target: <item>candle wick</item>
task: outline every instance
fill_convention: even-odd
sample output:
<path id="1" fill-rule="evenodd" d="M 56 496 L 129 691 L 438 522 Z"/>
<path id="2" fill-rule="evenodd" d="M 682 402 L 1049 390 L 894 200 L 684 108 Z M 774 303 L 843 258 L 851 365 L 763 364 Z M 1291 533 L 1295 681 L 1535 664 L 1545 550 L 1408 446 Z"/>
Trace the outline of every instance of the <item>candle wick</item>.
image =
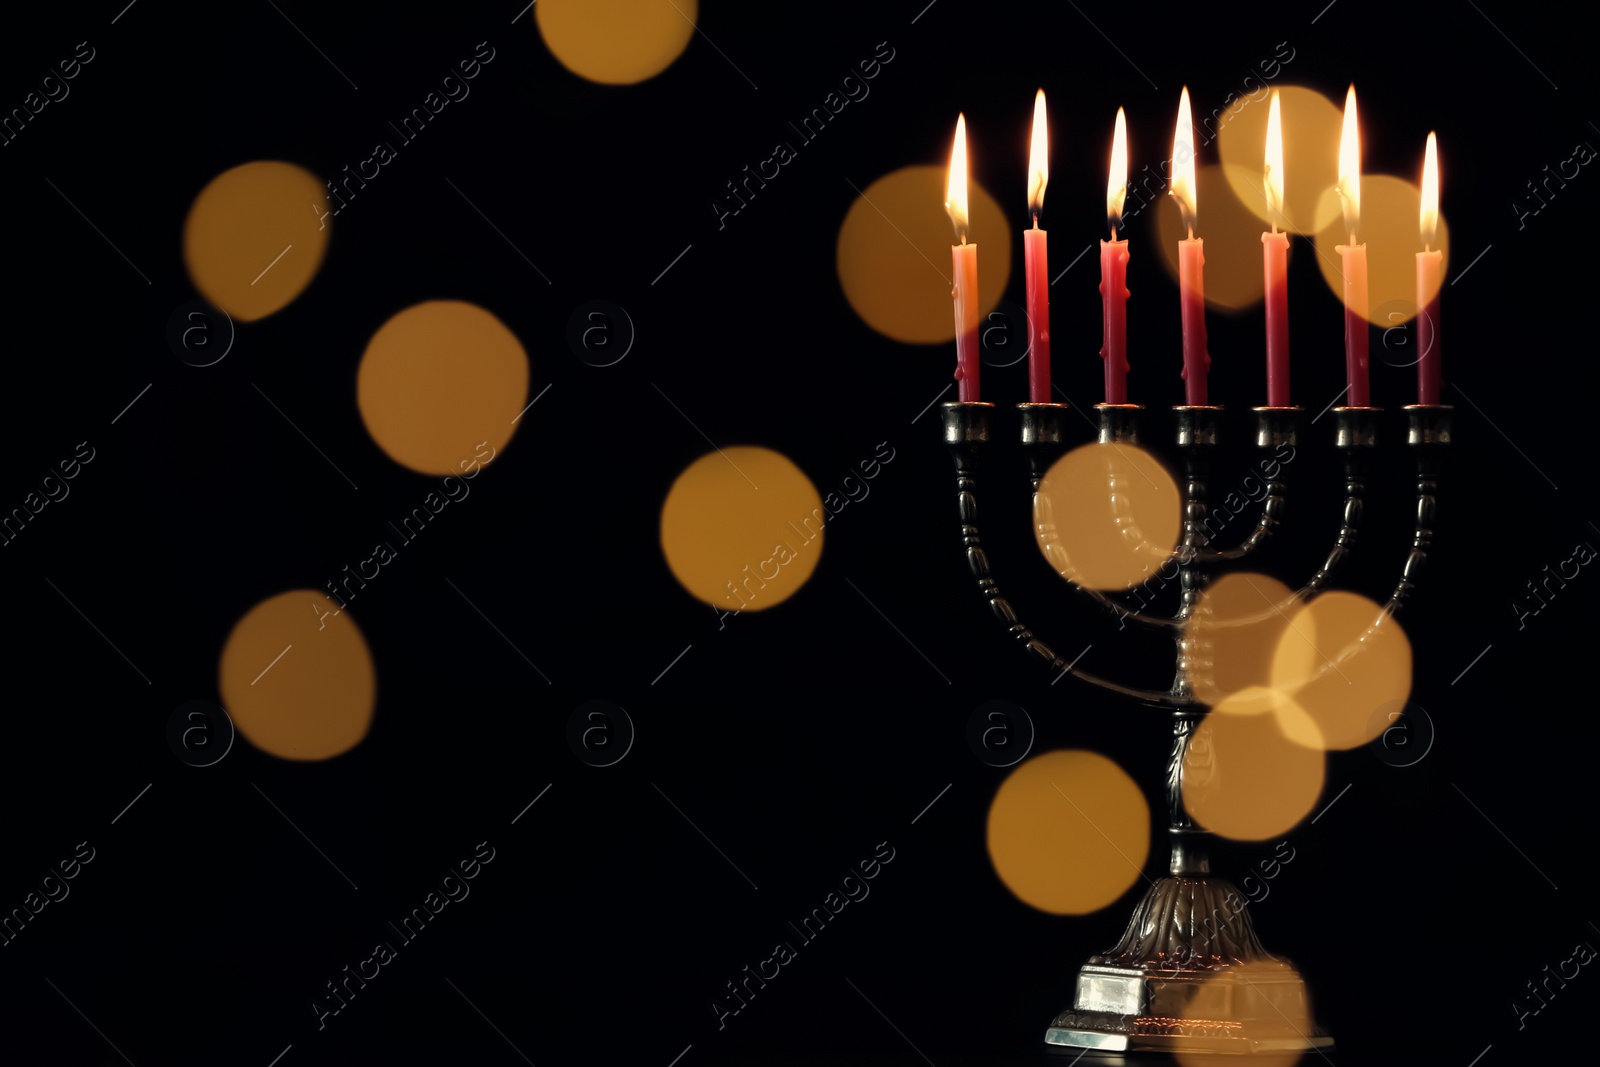
<path id="1" fill-rule="evenodd" d="M 1193 241 L 1194 237 L 1194 232 L 1193 227 L 1194 226 L 1190 225 L 1187 227 L 1188 231 L 1188 239 Z"/>

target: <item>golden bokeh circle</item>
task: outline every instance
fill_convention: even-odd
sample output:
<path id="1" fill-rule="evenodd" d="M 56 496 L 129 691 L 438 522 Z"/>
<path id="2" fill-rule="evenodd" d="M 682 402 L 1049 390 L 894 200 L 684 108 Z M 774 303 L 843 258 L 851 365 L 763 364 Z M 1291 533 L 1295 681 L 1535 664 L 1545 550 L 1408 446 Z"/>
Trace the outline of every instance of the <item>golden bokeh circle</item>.
<path id="1" fill-rule="evenodd" d="M 1204 977 L 1184 1005 L 1180 1017 L 1195 1031 L 1225 1036 L 1239 1044 L 1238 1052 L 1249 1052 L 1248 1061 L 1251 1067 L 1292 1067 L 1302 1059 L 1302 1052 L 1292 1046 L 1303 1044 L 1316 1032 L 1305 983 L 1289 963 L 1274 959 L 1233 963 Z M 1183 1067 L 1214 1067 L 1218 1058 L 1216 1050 L 1178 1050 L 1174 1058 Z"/>
<path id="2" fill-rule="evenodd" d="M 952 277 L 953 228 L 944 207 L 948 166 L 918 165 L 905 167 L 878 178 L 855 198 L 840 228 L 837 243 L 837 273 L 846 298 L 859 317 L 872 329 L 896 341 L 925 344 L 949 343 L 955 337 Z M 969 240 L 978 246 L 979 321 L 1000 303 L 1009 280 L 1012 225 L 996 201 L 984 188 L 969 179 Z"/>
<path id="3" fill-rule="evenodd" d="M 1198 206 L 1196 236 L 1203 240 L 1203 293 L 1208 306 L 1230 311 L 1240 310 L 1261 302 L 1264 294 L 1264 268 L 1261 235 L 1268 229 L 1234 193 L 1225 173 L 1235 165 L 1211 164 L 1197 168 L 1196 178 Z M 1187 236 L 1176 201 L 1168 195 L 1156 209 L 1156 236 L 1162 262 L 1173 281 L 1178 279 L 1179 240 Z M 1259 165 L 1253 179 L 1257 187 L 1262 183 Z M 1292 260 L 1296 248 L 1291 240 L 1288 255 Z M 1178 313 L 1175 301 L 1171 313 L 1176 320 Z"/>
<path id="4" fill-rule="evenodd" d="M 301 294 L 317 273 L 325 253 L 329 231 L 328 204 L 322 181 L 302 167 L 279 161 L 257 161 L 236 166 L 214 177 L 198 194 L 188 210 L 183 232 L 183 255 L 192 284 L 206 299 L 238 321 L 256 321 L 285 307 Z"/>
<path id="5" fill-rule="evenodd" d="M 1276 223 L 1291 233 L 1315 234 L 1343 215 L 1336 194 L 1331 202 L 1324 199 L 1324 191 L 1335 191 L 1338 178 L 1338 154 L 1343 116 L 1341 108 L 1318 91 L 1298 86 L 1279 86 L 1284 159 L 1284 217 Z M 1230 117 L 1217 133 L 1218 149 L 1227 181 L 1236 199 L 1264 225 L 1268 220 L 1263 178 L 1268 106 L 1264 99 L 1259 106 L 1246 107 Z M 1199 201 L 1204 212 L 1207 200 Z"/>
<path id="6" fill-rule="evenodd" d="M 696 29 L 698 0 L 540 0 L 534 6 L 534 20 L 545 43 L 559 62 L 574 74 L 597 83 L 617 85 L 637 84 L 662 72 L 684 52 Z"/>
<path id="7" fill-rule="evenodd" d="M 1299 612 L 1303 602 L 1282 582 L 1263 574 L 1238 572 L 1221 576 L 1203 590 L 1183 631 L 1190 670 L 1190 685 L 1197 701 L 1213 706 L 1242 689 L 1271 685 L 1274 652 L 1291 616 Z"/>
<path id="8" fill-rule="evenodd" d="M 1174 479 L 1154 456 L 1135 445 L 1091 442 L 1060 456 L 1041 481 L 1034 503 L 1035 540 L 1051 565 L 1068 580 L 1091 589 L 1120 591 L 1154 578 L 1171 580 L 1160 572 L 1173 556 L 1181 531 L 1181 495 Z"/>
<path id="9" fill-rule="evenodd" d="M 1273 653 L 1271 675 L 1272 687 L 1293 694 L 1294 700 L 1316 724 L 1322 747 L 1333 750 L 1351 749 L 1372 741 L 1390 725 L 1386 718 L 1375 713 L 1387 705 L 1403 706 L 1410 693 L 1413 662 L 1408 638 L 1393 616 L 1385 614 L 1377 603 L 1356 593 L 1336 590 L 1319 594 L 1292 616 L 1291 624 L 1280 636 Z"/>
<path id="10" fill-rule="evenodd" d="M 1183 755 L 1182 792 L 1185 808 L 1196 822 L 1220 836 L 1238 840 L 1264 840 L 1283 835 L 1309 813 L 1321 792 L 1325 774 L 1325 757 L 1315 742 L 1317 725 L 1285 692 L 1257 688 L 1226 697 L 1193 729 Z"/>
<path id="11" fill-rule="evenodd" d="M 364 638 L 351 616 L 325 594 L 313 589 L 297 589 L 263 600 L 239 619 L 226 640 L 219 660 L 219 685 L 223 703 L 239 733 L 259 749 L 281 758 L 306 761 L 327 759 L 350 750 L 366 736 L 373 717 L 376 683 L 373 661 Z"/>
<path id="12" fill-rule="evenodd" d="M 1418 304 L 1416 253 L 1423 251 L 1419 231 L 1420 187 L 1404 179 L 1389 175 L 1365 175 L 1362 181 L 1359 241 L 1366 245 L 1368 268 L 1368 307 L 1376 324 L 1390 329 L 1415 317 Z M 1324 280 L 1338 299 L 1343 300 L 1342 262 L 1336 246 L 1349 242 L 1341 218 L 1336 214 L 1316 235 L 1317 260 Z M 1441 284 L 1448 284 L 1450 257 L 1450 230 L 1442 214 L 1438 220 L 1432 249 L 1443 253 L 1438 277 Z M 1423 307 L 1438 294 L 1438 286 L 1421 294 Z M 1323 195 L 1337 203 L 1337 191 L 1327 190 Z"/>
<path id="13" fill-rule="evenodd" d="M 1150 815 L 1148 804 L 1135 782 L 1112 759 L 1084 750 L 1059 750 L 1038 755 L 1019 765 L 1002 783 L 989 809 L 986 844 L 997 875 L 1015 896 L 1028 905 L 1053 914 L 1087 914 L 1111 904 L 1140 879 L 1149 846 Z"/>
<path id="14" fill-rule="evenodd" d="M 823 547 L 823 528 L 836 505 L 826 510 L 815 486 L 798 466 L 779 452 L 758 446 L 732 446 L 705 454 L 682 471 L 672 485 L 661 510 L 660 541 L 669 569 L 688 593 L 722 611 L 765 610 L 788 599 L 802 587 L 814 571 Z"/>
<path id="15" fill-rule="evenodd" d="M 372 337 L 361 360 L 357 376 L 357 403 L 370 436 L 394 461 L 419 472 L 440 475 L 461 474 L 463 462 L 482 457 L 480 446 L 487 444 L 491 457 L 511 439 L 527 400 L 530 373 L 528 357 L 517 337 L 493 314 L 469 302 L 437 300 L 414 305 L 391 317 Z"/>

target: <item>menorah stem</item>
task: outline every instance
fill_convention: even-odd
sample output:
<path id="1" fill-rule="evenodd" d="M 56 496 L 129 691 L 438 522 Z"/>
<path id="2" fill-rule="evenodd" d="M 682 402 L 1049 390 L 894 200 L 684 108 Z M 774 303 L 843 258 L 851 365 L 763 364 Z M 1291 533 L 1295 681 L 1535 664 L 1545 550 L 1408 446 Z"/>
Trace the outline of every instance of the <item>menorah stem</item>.
<path id="1" fill-rule="evenodd" d="M 1176 557 L 1179 565 L 1180 602 L 1175 619 L 1181 626 L 1193 616 L 1206 582 L 1205 574 L 1198 564 L 1198 555 L 1210 545 L 1205 522 L 1207 515 L 1207 485 L 1213 452 L 1218 440 L 1220 407 L 1184 405 L 1174 409 L 1178 417 L 1177 442 L 1183 453 L 1184 474 L 1182 534 Z M 1173 693 L 1187 701 L 1192 699 L 1190 649 L 1180 636 L 1177 645 L 1176 666 Z"/>
<path id="2" fill-rule="evenodd" d="M 1210 874 L 1209 853 L 1206 844 L 1210 833 L 1195 825 L 1185 806 L 1182 794 L 1184 763 L 1193 731 L 1203 717 L 1205 709 L 1194 707 L 1175 710 L 1173 716 L 1173 740 L 1166 770 L 1166 798 L 1168 811 L 1169 871 L 1173 876 Z"/>
<path id="3" fill-rule="evenodd" d="M 1182 536 L 1178 550 L 1180 602 L 1175 619 L 1180 628 L 1176 644 L 1176 661 L 1173 694 L 1185 703 L 1174 712 L 1172 745 L 1168 760 L 1166 783 L 1170 846 L 1169 869 L 1173 876 L 1206 874 L 1210 871 L 1205 831 L 1195 825 L 1184 804 L 1182 790 L 1185 757 L 1193 731 L 1204 711 L 1192 703 L 1193 647 L 1185 638 L 1183 626 L 1194 615 L 1207 578 L 1196 559 L 1208 547 L 1207 516 L 1207 484 L 1214 450 L 1219 438 L 1220 407 L 1182 406 L 1175 409 L 1178 418 L 1177 443 L 1183 454 L 1184 475 Z"/>

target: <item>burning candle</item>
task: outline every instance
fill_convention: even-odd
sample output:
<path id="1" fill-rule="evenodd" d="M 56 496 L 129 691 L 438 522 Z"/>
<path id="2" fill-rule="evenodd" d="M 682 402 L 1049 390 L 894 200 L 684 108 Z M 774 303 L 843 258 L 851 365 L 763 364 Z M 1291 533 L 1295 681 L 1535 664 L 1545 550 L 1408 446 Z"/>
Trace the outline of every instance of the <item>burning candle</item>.
<path id="1" fill-rule="evenodd" d="M 953 295 L 957 356 L 955 378 L 958 383 L 958 401 L 976 403 L 979 399 L 979 365 L 977 248 L 967 241 L 968 215 L 968 171 L 964 114 L 959 114 L 951 157 L 945 205 L 959 241 L 953 247 Z"/>
<path id="2" fill-rule="evenodd" d="M 1183 378 L 1186 384 L 1186 404 L 1196 406 L 1207 405 L 1207 377 L 1210 360 L 1206 350 L 1203 284 L 1203 241 L 1193 235 L 1197 211 L 1194 136 L 1189 97 L 1186 86 L 1182 89 L 1173 146 L 1171 194 L 1177 201 L 1188 236 L 1179 241 L 1179 276 L 1183 347 Z"/>
<path id="3" fill-rule="evenodd" d="M 1347 93 L 1339 154 L 1339 173 L 1338 186 L 1349 243 L 1335 247 L 1341 258 L 1343 289 L 1347 375 L 1347 405 L 1361 407 L 1370 406 L 1369 376 L 1368 291 L 1366 245 L 1356 242 L 1360 203 L 1360 154 L 1355 91 L 1352 84 Z"/>
<path id="4" fill-rule="evenodd" d="M 1116 116 L 1107 190 L 1107 210 L 1112 240 L 1100 242 L 1101 286 L 1103 314 L 1103 345 L 1100 353 L 1104 361 L 1105 404 L 1127 404 L 1126 373 L 1129 368 L 1126 353 L 1126 301 L 1129 293 L 1126 287 L 1126 269 L 1130 254 L 1128 242 L 1119 239 L 1118 232 L 1127 189 L 1127 148 L 1124 110 L 1120 107 Z"/>
<path id="5" fill-rule="evenodd" d="M 1047 403 L 1051 398 L 1047 241 L 1046 232 L 1038 226 L 1048 175 L 1048 142 L 1045 97 L 1041 88 L 1035 97 L 1030 150 L 1028 204 L 1033 226 L 1024 233 L 1026 284 L 1026 313 L 1029 325 L 1029 394 L 1031 403 Z"/>
<path id="6" fill-rule="evenodd" d="M 1439 182 L 1435 132 L 1430 132 L 1427 139 L 1422 180 L 1419 227 L 1424 250 L 1416 255 L 1418 319 L 1418 404 L 1440 404 L 1441 379 L 1440 314 L 1440 291 L 1442 280 L 1442 251 L 1430 248 L 1437 233 Z"/>
<path id="7" fill-rule="evenodd" d="M 1267 404 L 1273 407 L 1289 407 L 1289 337 L 1287 315 L 1287 271 L 1288 235 L 1279 231 L 1277 221 L 1283 217 L 1284 189 L 1282 135 L 1278 89 L 1271 93 L 1268 117 L 1264 167 L 1264 180 L 1270 229 L 1262 234 L 1265 296 Z"/>

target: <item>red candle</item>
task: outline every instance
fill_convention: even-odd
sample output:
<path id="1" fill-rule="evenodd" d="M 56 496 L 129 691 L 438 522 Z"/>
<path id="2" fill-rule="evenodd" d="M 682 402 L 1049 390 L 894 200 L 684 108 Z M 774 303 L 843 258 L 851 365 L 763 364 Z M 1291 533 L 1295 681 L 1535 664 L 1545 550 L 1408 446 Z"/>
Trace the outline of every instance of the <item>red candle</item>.
<path id="1" fill-rule="evenodd" d="M 1281 120 L 1278 91 L 1274 89 L 1271 95 L 1268 117 L 1264 170 L 1264 180 L 1270 231 L 1262 233 L 1265 299 L 1267 405 L 1274 407 L 1289 407 L 1289 338 L 1287 312 L 1287 256 L 1289 245 L 1288 234 L 1279 231 L 1278 222 L 1283 216 L 1284 188 Z"/>
<path id="2" fill-rule="evenodd" d="M 1343 284 L 1347 385 L 1346 403 L 1351 406 L 1370 407 L 1368 318 L 1369 310 L 1366 244 L 1355 244 L 1353 231 L 1350 244 L 1335 246 L 1340 255 Z"/>
<path id="3" fill-rule="evenodd" d="M 979 399 L 979 320 L 976 245 L 967 243 L 968 211 L 967 181 L 968 177 L 964 114 L 959 114 L 951 158 L 945 206 L 955 228 L 958 242 L 953 248 L 953 286 L 954 316 L 957 351 L 955 378 L 958 383 L 958 401 L 976 403 Z"/>
<path id="4" fill-rule="evenodd" d="M 1439 182 L 1435 133 L 1430 132 L 1426 144 L 1420 213 L 1420 229 L 1424 250 L 1416 255 L 1418 316 L 1418 404 L 1439 404 L 1441 391 L 1440 292 L 1442 281 L 1442 251 L 1430 249 L 1437 232 Z"/>
<path id="5" fill-rule="evenodd" d="M 1127 155 L 1125 117 L 1123 109 L 1119 108 L 1116 117 L 1107 191 L 1107 208 L 1112 240 L 1100 242 L 1101 281 L 1100 285 L 1103 313 L 1103 345 L 1100 352 L 1104 362 L 1105 404 L 1127 404 L 1126 375 L 1129 368 L 1126 352 L 1126 301 L 1129 293 L 1126 287 L 1126 269 L 1130 254 L 1128 242 L 1118 239 L 1118 230 L 1126 195 Z"/>
<path id="6" fill-rule="evenodd" d="M 1203 284 L 1203 240 L 1193 237 L 1197 211 L 1194 138 L 1189 97 L 1185 86 L 1181 94 L 1172 158 L 1172 180 L 1170 192 L 1178 202 L 1188 236 L 1179 241 L 1179 275 L 1183 344 L 1183 378 L 1186 384 L 1186 404 L 1194 406 L 1207 405 L 1207 377 L 1210 360 L 1206 350 Z"/>
<path id="7" fill-rule="evenodd" d="M 1347 93 L 1339 155 L 1339 176 L 1338 189 L 1349 239 L 1347 244 L 1335 246 L 1341 258 L 1343 289 L 1347 383 L 1346 403 L 1351 406 L 1370 407 L 1368 318 L 1369 310 L 1366 246 L 1356 241 L 1360 202 L 1360 155 L 1355 91 L 1352 84 Z"/>
<path id="8" fill-rule="evenodd" d="M 1026 288 L 1026 312 L 1029 324 L 1029 394 L 1031 403 L 1045 403 L 1051 401 L 1050 350 L 1048 289 L 1049 285 L 1046 232 L 1038 226 L 1044 192 L 1048 177 L 1048 145 L 1044 94 L 1041 88 L 1035 97 L 1030 152 L 1029 209 L 1033 226 L 1024 233 Z"/>

